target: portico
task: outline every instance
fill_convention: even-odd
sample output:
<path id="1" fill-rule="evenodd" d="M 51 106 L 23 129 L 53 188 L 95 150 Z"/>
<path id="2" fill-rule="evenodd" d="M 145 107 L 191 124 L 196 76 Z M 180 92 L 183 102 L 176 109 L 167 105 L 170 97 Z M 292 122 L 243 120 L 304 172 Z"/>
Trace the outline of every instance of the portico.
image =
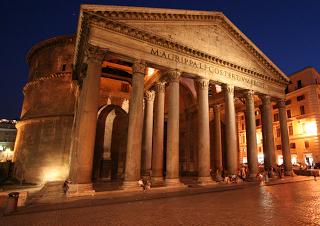
<path id="1" fill-rule="evenodd" d="M 128 114 L 129 118 L 126 151 L 123 189 L 131 189 L 137 187 L 137 182 L 141 177 L 148 178 L 157 183 L 163 183 L 168 186 L 182 186 L 179 177 L 181 173 L 198 174 L 198 182 L 204 184 L 213 183 L 210 171 L 226 169 L 229 175 L 237 174 L 239 163 L 236 112 L 245 109 L 248 164 L 253 176 L 258 170 L 255 110 L 262 101 L 255 101 L 256 96 L 262 99 L 263 137 L 266 167 L 275 166 L 274 141 L 270 109 L 270 101 L 276 101 L 285 99 L 284 90 L 289 82 L 288 78 L 233 24 L 220 12 L 187 11 L 183 10 L 91 5 L 82 5 L 79 19 L 73 77 L 77 81 L 81 81 L 78 98 L 78 112 L 75 118 L 73 144 L 71 151 L 71 164 L 70 177 L 78 184 L 91 184 L 92 161 L 95 145 L 83 146 L 81 142 L 94 144 L 96 137 L 91 130 L 95 131 L 98 112 L 98 108 L 104 105 L 103 98 L 97 94 L 89 94 L 103 89 L 99 84 L 104 62 L 109 68 L 128 73 L 128 78 L 120 73 L 113 75 L 113 79 L 124 80 L 129 78 L 131 86 L 131 94 Z M 92 66 L 90 56 L 84 55 L 85 51 L 92 47 L 105 54 Z M 281 110 L 283 142 L 289 143 L 285 137 L 286 118 Z M 214 87 L 223 87 L 220 93 L 217 88 L 209 97 L 209 83 Z M 210 139 L 210 121 L 214 121 L 214 139 Z M 86 176 L 84 181 L 73 178 L 82 178 L 83 172 L 76 170 L 85 166 Z M 84 117 L 88 112 L 93 112 L 89 123 Z M 156 69 L 152 74 L 148 73 L 150 68 Z M 221 132 L 221 125 L 225 131 L 225 137 Z M 89 103 L 97 103 L 88 109 Z M 210 119 L 210 107 L 214 113 Z M 210 156 L 214 156 L 214 161 L 210 161 Z M 285 171 L 290 171 L 289 163 Z M 213 148 L 215 154 L 209 155 Z M 127 64 L 113 63 L 117 61 Z M 93 86 L 89 81 L 95 81 Z M 291 154 L 284 151 L 284 155 Z"/>

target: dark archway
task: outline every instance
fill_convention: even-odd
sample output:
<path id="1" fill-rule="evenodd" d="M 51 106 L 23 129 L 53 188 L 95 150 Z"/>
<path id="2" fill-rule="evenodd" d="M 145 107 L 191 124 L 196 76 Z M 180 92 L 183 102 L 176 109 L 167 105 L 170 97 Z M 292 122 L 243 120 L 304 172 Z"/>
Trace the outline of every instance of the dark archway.
<path id="1" fill-rule="evenodd" d="M 125 168 L 126 154 L 127 142 L 128 120 L 128 114 L 120 107 L 116 105 L 108 105 L 100 108 L 98 115 L 96 135 L 94 158 L 93 167 L 93 179 L 107 180 L 120 178 L 124 178 Z"/>

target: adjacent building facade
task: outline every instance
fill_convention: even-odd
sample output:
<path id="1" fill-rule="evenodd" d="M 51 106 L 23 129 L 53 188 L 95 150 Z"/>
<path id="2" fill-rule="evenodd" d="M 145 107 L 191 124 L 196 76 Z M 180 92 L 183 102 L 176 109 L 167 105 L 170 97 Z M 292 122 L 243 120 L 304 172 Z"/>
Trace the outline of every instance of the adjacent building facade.
<path id="1" fill-rule="evenodd" d="M 3 119 L 1 120 L 0 121 L 0 162 L 3 162 L 12 161 L 13 157 L 15 140 L 16 140 L 17 130 L 15 126 L 17 122 L 16 120 L 9 120 Z"/>
<path id="2" fill-rule="evenodd" d="M 294 164 L 311 167 L 311 166 L 320 161 L 319 130 L 320 105 L 319 104 L 320 96 L 319 83 L 320 75 L 313 67 L 307 67 L 307 68 L 288 76 L 291 81 L 286 90 L 286 113 L 288 120 L 289 144 L 290 148 L 291 162 Z M 275 139 L 276 161 L 278 165 L 283 165 L 283 159 L 281 137 L 281 130 L 279 120 L 279 112 L 277 104 L 272 104 L 272 111 L 273 131 Z M 247 163 L 247 157 L 246 153 L 247 149 L 245 129 L 245 124 L 244 113 L 239 112 L 238 117 L 238 124 L 240 163 Z M 256 108 L 256 122 L 259 163 L 263 164 L 264 160 L 261 127 L 261 116 L 258 108 Z"/>
<path id="3" fill-rule="evenodd" d="M 30 68 L 29 80 L 24 89 L 25 97 L 18 132 L 14 158 L 17 177 L 40 183 L 46 180 L 70 178 L 73 182 L 71 192 L 91 191 L 93 179 L 108 180 L 115 178 L 124 178 L 123 189 L 135 187 L 139 178 L 149 178 L 155 183 L 163 183 L 169 186 L 180 186 L 179 172 L 198 175 L 198 183 L 212 183 L 210 172 L 224 168 L 231 174 L 236 174 L 240 163 L 239 144 L 239 126 L 244 121 L 247 161 L 253 176 L 258 172 L 260 147 L 263 146 L 263 159 L 266 166 L 276 167 L 276 154 L 273 127 L 272 104 L 277 103 L 279 113 L 282 153 L 286 173 L 291 172 L 291 157 L 288 134 L 285 90 L 290 81 L 286 75 L 272 62 L 230 21 L 220 12 L 91 5 L 81 5 L 77 34 L 50 39 L 38 44 L 31 49 L 27 57 Z M 259 114 L 261 127 L 255 127 Z M 257 143 L 257 129 L 262 138 Z"/>

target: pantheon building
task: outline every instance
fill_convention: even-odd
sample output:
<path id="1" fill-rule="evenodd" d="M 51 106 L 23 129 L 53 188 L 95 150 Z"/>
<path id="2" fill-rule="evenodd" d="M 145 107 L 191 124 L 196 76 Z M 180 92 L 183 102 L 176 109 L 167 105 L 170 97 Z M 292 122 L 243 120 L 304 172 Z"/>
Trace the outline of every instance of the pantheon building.
<path id="1" fill-rule="evenodd" d="M 292 171 L 285 104 L 285 90 L 290 81 L 286 75 L 222 13 L 217 12 L 98 5 L 81 5 L 77 30 L 77 34 L 52 38 L 35 45 L 26 56 L 30 68 L 29 79 L 23 90 L 25 96 L 16 140 L 14 160 L 16 177 L 33 183 L 42 183 L 48 180 L 69 179 L 73 181 L 72 192 L 91 192 L 93 180 L 104 180 L 123 179 L 123 189 L 135 188 L 140 178 L 150 179 L 154 182 L 170 186 L 181 186 L 180 175 L 196 175 L 200 184 L 214 183 L 211 176 L 215 171 L 225 169 L 230 176 L 236 174 L 240 164 L 245 163 L 239 154 L 239 113 L 245 113 L 245 123 L 247 150 L 247 164 L 251 171 L 251 176 L 255 176 L 259 169 L 257 143 L 256 120 L 261 120 L 264 160 L 264 167 L 276 167 L 275 148 L 270 104 L 276 104 L 279 111 L 284 168 L 286 175 Z"/>

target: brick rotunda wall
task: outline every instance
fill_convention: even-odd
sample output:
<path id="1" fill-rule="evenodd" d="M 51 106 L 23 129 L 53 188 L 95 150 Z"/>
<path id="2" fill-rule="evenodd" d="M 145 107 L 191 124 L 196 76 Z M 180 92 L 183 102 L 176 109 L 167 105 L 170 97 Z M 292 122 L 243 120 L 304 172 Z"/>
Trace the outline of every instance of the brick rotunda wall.
<path id="1" fill-rule="evenodd" d="M 48 180 L 65 179 L 68 174 L 69 160 L 71 140 L 71 134 L 74 114 L 75 100 L 75 96 L 73 92 L 71 75 L 73 58 L 75 45 L 75 35 L 68 35 L 50 39 L 40 43 L 33 47 L 28 54 L 27 59 L 30 68 L 30 72 L 28 82 L 23 90 L 25 96 L 22 109 L 21 118 L 21 122 L 17 124 L 18 131 L 15 146 L 15 153 L 14 157 L 15 167 L 15 176 L 19 179 L 24 178 L 27 182 L 42 183 Z"/>

